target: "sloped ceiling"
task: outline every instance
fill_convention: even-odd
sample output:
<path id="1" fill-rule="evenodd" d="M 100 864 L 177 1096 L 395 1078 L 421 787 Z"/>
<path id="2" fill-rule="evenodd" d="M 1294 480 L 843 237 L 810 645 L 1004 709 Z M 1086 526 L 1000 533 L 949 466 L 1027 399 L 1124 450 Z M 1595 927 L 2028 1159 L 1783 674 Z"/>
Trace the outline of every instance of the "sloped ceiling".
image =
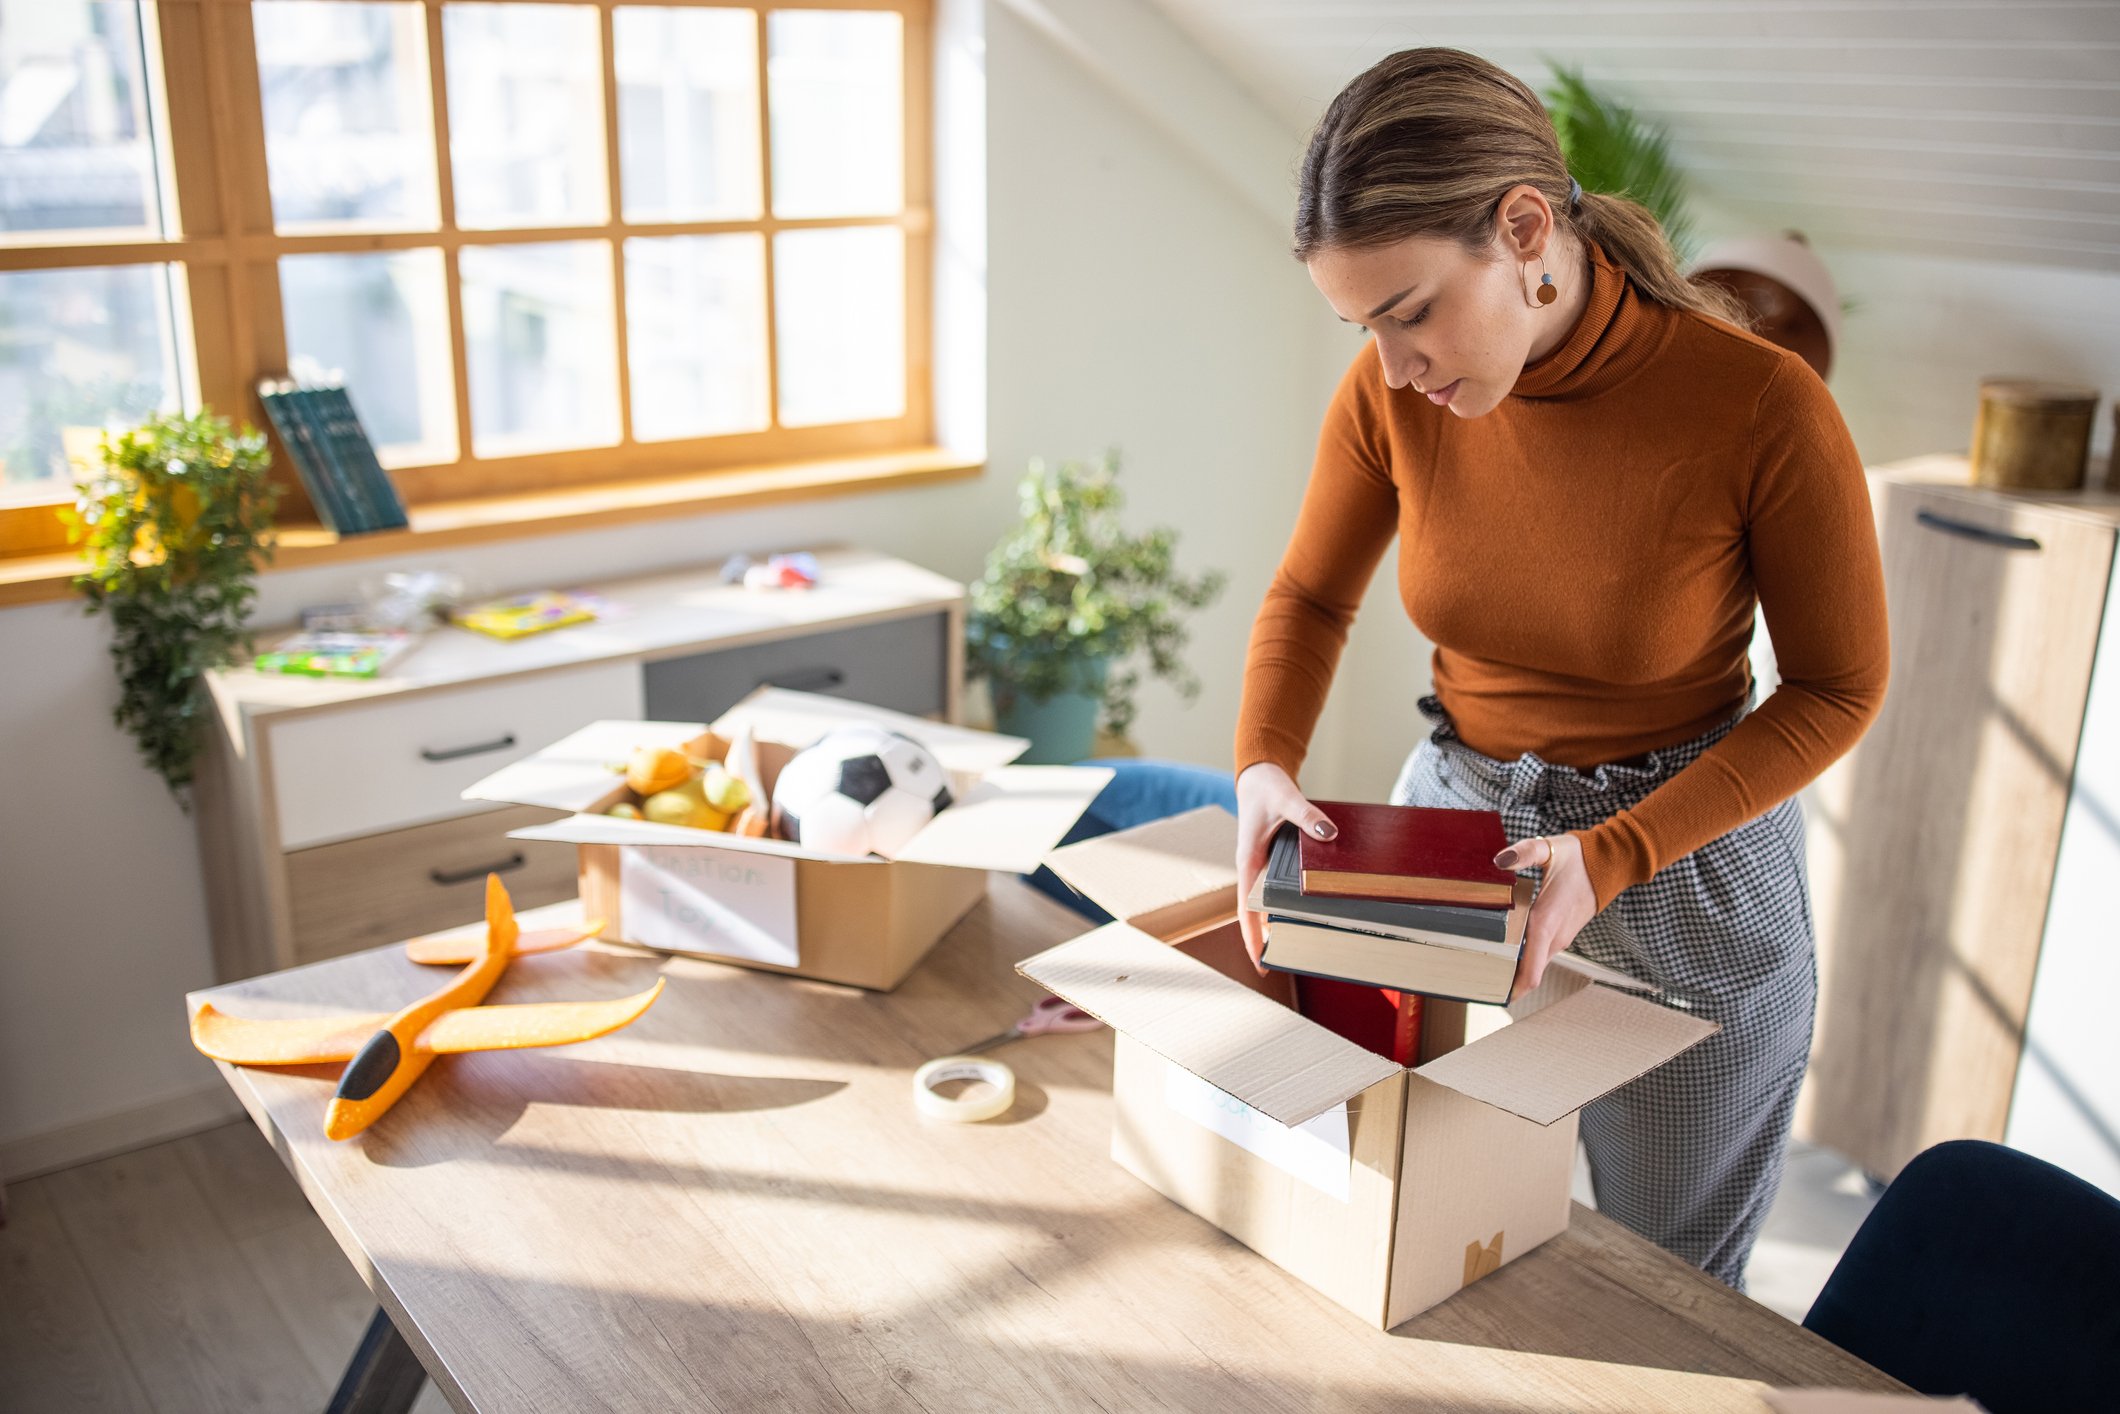
<path id="1" fill-rule="evenodd" d="M 1705 234 L 1800 227 L 1816 241 L 1931 254 L 2120 270 L 2120 0 L 1572 0 L 1457 0 L 1151 0 L 1300 135 L 1349 77 L 1400 47 L 1443 44 L 1483 54 L 1542 90 L 1554 64 L 1579 65 L 1593 82 L 1664 125 L 1689 176 Z"/>

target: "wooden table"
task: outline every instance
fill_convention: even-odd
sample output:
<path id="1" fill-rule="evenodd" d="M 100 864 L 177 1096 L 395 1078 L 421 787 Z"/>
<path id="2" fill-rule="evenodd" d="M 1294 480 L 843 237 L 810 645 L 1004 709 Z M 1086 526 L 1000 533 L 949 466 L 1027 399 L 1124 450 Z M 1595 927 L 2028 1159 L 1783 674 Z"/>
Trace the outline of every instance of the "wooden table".
<path id="1" fill-rule="evenodd" d="M 1032 1038 L 1000 1051 L 1020 1077 L 1016 1107 L 997 1121 L 965 1126 L 915 1115 L 909 1079 L 917 1064 L 1005 1028 L 1040 992 L 1010 964 L 1080 930 L 1076 916 L 1001 874 L 987 897 L 895 993 L 884 994 L 600 945 L 516 962 L 491 1001 L 614 997 L 668 976 L 666 995 L 630 1029 L 573 1048 L 446 1057 L 369 1133 L 339 1145 L 322 1137 L 322 1116 L 338 1067 L 222 1070 L 419 1360 L 459 1410 L 1198 1410 L 1379 1409 L 1650 1411 L 1763 1410 L 1766 1384 L 1900 1389 L 1874 1369 L 1582 1207 L 1568 1232 L 1389 1334 L 1376 1331 L 1110 1162 L 1110 1032 Z M 387 947 L 193 994 L 254 1016 L 392 1009 L 438 979 Z"/>

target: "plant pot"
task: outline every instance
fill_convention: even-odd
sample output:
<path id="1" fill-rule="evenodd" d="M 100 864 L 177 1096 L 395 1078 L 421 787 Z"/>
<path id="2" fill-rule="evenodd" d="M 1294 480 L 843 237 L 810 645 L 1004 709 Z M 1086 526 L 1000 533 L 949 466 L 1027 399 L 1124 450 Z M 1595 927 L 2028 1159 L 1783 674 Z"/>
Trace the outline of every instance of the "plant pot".
<path id="1" fill-rule="evenodd" d="M 1017 764 L 1069 764 L 1092 756 L 1109 660 L 1099 658 L 1086 665 L 1096 686 L 1092 690 L 1065 692 L 1040 700 L 1019 692 L 995 696 L 995 726 L 1000 733 L 1029 738 L 1032 746 L 1017 760 Z"/>

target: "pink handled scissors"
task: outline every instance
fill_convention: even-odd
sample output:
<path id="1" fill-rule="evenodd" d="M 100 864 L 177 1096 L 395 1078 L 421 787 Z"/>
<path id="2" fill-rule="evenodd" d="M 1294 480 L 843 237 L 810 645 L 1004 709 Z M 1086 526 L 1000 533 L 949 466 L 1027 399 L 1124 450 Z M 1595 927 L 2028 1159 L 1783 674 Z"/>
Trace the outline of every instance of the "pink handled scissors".
<path id="1" fill-rule="evenodd" d="M 1093 1016 L 1056 996 L 1047 996 L 1038 1001 L 1027 1016 L 1005 1031 L 955 1053 L 962 1055 L 976 1054 L 1025 1037 L 1066 1032 L 1085 1032 L 1100 1028 L 1104 1024 Z"/>

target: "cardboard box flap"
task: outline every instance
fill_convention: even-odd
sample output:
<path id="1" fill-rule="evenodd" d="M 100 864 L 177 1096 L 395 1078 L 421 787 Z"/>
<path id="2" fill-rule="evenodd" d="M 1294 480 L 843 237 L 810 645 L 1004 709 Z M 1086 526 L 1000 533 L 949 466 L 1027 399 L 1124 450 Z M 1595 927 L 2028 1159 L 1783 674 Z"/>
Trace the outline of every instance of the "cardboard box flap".
<path id="1" fill-rule="evenodd" d="M 1656 989 L 1650 984 L 1570 951 L 1562 951 L 1549 958 L 1549 968 L 1562 967 L 1589 981 L 1637 992 L 1652 992 Z"/>
<path id="2" fill-rule="evenodd" d="M 1044 862 L 1064 881 L 1112 915 L 1165 939 L 1202 919 L 1194 914 L 1225 915 L 1236 911 L 1235 817 L 1217 805 L 1206 805 L 1184 813 L 1096 837 L 1052 852 Z"/>
<path id="3" fill-rule="evenodd" d="M 874 855 L 852 855 L 827 852 L 768 837 L 750 837 L 683 826 L 659 824 L 644 820 L 628 820 L 592 813 L 578 813 L 567 818 L 509 831 L 508 838 L 566 843 L 647 846 L 679 846 L 774 855 L 842 864 L 884 865 L 887 861 Z"/>
<path id="4" fill-rule="evenodd" d="M 1592 984 L 1570 996 L 1417 1068 L 1415 1073 L 1475 1099 L 1543 1125 L 1551 1125 L 1599 1097 L 1671 1059 L 1719 1029 L 1718 1024 Z"/>
<path id="5" fill-rule="evenodd" d="M 1001 766 L 990 770 L 966 795 L 933 817 L 893 858 L 897 860 L 1022 873 L 1034 871 L 1115 774 L 1111 767 Z"/>
<path id="6" fill-rule="evenodd" d="M 1030 747 L 1028 739 L 975 730 L 836 697 L 767 686 L 756 689 L 720 715 L 711 726 L 718 735 L 732 740 L 747 720 L 760 737 L 804 748 L 834 728 L 855 723 L 868 723 L 905 734 L 927 746 L 946 770 L 971 776 L 979 776 L 1013 761 Z"/>
<path id="7" fill-rule="evenodd" d="M 589 810 L 595 803 L 624 784 L 623 769 L 637 747 L 648 746 L 681 747 L 706 732 L 705 724 L 601 719 L 540 750 L 485 777 L 463 790 L 460 797 L 579 812 Z"/>
<path id="8" fill-rule="evenodd" d="M 1397 1064 L 1333 1033 L 1124 922 L 1114 922 L 1020 962 L 1016 970 L 1156 1052 L 1284 1125 L 1298 1125 L 1402 1070 Z"/>

